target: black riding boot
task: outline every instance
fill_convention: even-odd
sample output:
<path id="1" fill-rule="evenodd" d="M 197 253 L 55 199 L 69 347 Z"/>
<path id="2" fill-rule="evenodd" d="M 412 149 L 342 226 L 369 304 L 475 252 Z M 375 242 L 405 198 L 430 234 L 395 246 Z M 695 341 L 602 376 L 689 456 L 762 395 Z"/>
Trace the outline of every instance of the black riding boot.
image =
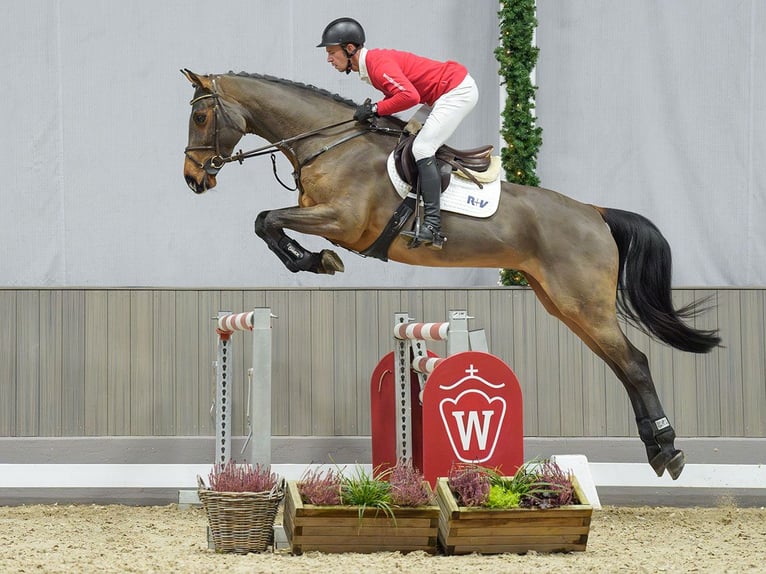
<path id="1" fill-rule="evenodd" d="M 435 158 L 434 156 L 417 161 L 421 194 L 424 205 L 424 212 L 423 223 L 420 229 L 420 235 L 415 239 L 422 243 L 430 244 L 432 249 L 441 249 L 446 238 L 441 232 L 440 204 L 441 186 L 441 177 L 439 173 Z"/>

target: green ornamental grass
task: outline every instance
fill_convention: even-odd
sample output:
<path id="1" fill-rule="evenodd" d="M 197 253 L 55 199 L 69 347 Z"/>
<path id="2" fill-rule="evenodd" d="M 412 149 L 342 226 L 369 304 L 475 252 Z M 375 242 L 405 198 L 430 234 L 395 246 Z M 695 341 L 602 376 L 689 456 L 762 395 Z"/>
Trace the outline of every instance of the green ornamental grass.
<path id="1" fill-rule="evenodd" d="M 390 483 L 373 478 L 372 474 L 367 474 L 362 467 L 357 467 L 354 476 L 344 476 L 341 481 L 341 503 L 359 507 L 359 514 L 360 520 L 364 515 L 365 511 L 368 507 L 383 511 L 389 518 L 394 519 L 390 490 Z"/>

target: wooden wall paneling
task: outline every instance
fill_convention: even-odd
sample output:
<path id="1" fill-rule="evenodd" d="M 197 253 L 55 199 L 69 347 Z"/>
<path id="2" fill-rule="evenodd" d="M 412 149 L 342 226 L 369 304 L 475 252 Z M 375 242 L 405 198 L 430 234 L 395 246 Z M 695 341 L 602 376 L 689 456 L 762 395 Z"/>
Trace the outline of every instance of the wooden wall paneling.
<path id="1" fill-rule="evenodd" d="M 311 355 L 311 331 L 310 327 L 311 313 L 311 293 L 304 291 L 290 291 L 287 324 L 291 339 L 288 360 L 289 367 L 290 435 L 295 436 L 311 436 L 313 424 L 311 419 L 312 413 L 312 370 L 310 362 L 305 359 Z"/>
<path id="2" fill-rule="evenodd" d="M 14 290 L 0 290 L 0 315 L 3 319 L 0 323 L 0 347 L 2 359 L 0 363 L 0 396 L 4 397 L 0 402 L 0 436 L 16 436 L 17 408 L 17 358 L 18 354 L 17 343 L 17 302 L 18 292 Z"/>
<path id="3" fill-rule="evenodd" d="M 439 320 L 445 321 L 449 319 L 449 311 L 456 310 L 466 310 L 470 316 L 479 317 L 478 310 L 476 310 L 469 308 L 467 291 L 463 290 L 445 290 L 444 295 L 445 309 L 444 318 Z M 469 328 L 471 327 L 474 321 L 472 319 L 469 323 Z"/>
<path id="4" fill-rule="evenodd" d="M 5 400 L 0 405 L 0 431 L 4 436 L 211 435 L 215 432 L 210 414 L 215 382 L 213 367 L 216 345 L 213 317 L 222 309 L 237 312 L 267 306 L 275 313 L 272 408 L 273 434 L 304 436 L 323 434 L 355 436 L 369 434 L 369 388 L 372 369 L 393 348 L 392 323 L 394 312 L 406 311 L 417 321 L 444 321 L 450 309 L 465 308 L 474 318 L 468 328 L 485 328 L 491 351 L 505 360 L 519 377 L 523 391 L 526 436 L 636 436 L 632 410 L 622 385 L 600 359 L 540 306 L 530 289 L 445 289 L 290 290 L 221 290 L 38 289 L 0 290 L 0 311 L 6 319 L 0 327 L 0 390 Z M 702 356 L 673 350 L 630 327 L 625 327 L 628 338 L 647 355 L 660 399 L 680 436 L 733 436 L 760 437 L 766 434 L 765 289 L 674 290 L 676 307 L 712 293 L 718 298 L 715 310 L 696 318 L 696 328 L 720 328 L 725 347 Z M 240 332 L 233 336 L 233 433 L 244 435 L 252 334 Z M 447 344 L 429 344 L 430 349 L 444 356 Z"/>
<path id="5" fill-rule="evenodd" d="M 170 293 L 174 298 L 174 332 L 173 356 L 168 358 L 173 361 L 174 393 L 169 407 L 173 409 L 173 416 L 175 423 L 175 434 L 182 436 L 191 436 L 199 434 L 199 406 L 201 379 L 206 375 L 198 367 L 198 356 L 200 347 L 199 332 L 200 317 L 199 312 L 199 292 L 191 290 L 184 290 Z"/>
<path id="6" fill-rule="evenodd" d="M 154 321 L 153 292 L 146 290 L 135 290 L 130 292 L 130 345 L 129 349 L 130 357 L 130 413 L 131 435 L 136 436 L 152 435 L 154 431 L 154 370 L 153 366 L 155 358 L 153 341 L 154 337 Z"/>
<path id="7" fill-rule="evenodd" d="M 584 397 L 583 368 L 581 351 L 582 347 L 581 340 L 562 323 L 558 321 L 559 345 L 559 355 L 558 362 L 560 366 L 559 373 L 561 436 L 583 436 L 585 427 L 584 418 Z"/>
<path id="8" fill-rule="evenodd" d="M 514 358 L 514 326 L 515 318 L 514 314 L 513 297 L 514 289 L 510 288 L 503 290 L 493 290 L 489 292 L 489 310 L 484 320 L 484 326 L 486 333 L 489 352 L 501 358 L 511 369 L 518 376 Z"/>
<path id="9" fill-rule="evenodd" d="M 492 302 L 490 292 L 486 291 L 477 291 L 471 290 L 466 292 L 466 308 L 470 316 L 476 318 L 468 321 L 468 326 L 469 332 L 472 331 L 484 330 L 486 338 L 489 339 L 489 335 L 493 321 L 492 312 Z"/>
<path id="10" fill-rule="evenodd" d="M 700 431 L 698 421 L 697 410 L 699 405 L 696 369 L 696 359 L 693 353 L 677 352 L 673 353 L 673 375 L 675 418 L 674 427 L 678 436 L 697 436 Z M 673 302 L 676 309 L 681 308 L 693 302 L 694 298 L 693 292 L 688 290 L 678 290 L 673 292 Z"/>
<path id="11" fill-rule="evenodd" d="M 605 414 L 606 420 L 606 431 L 609 436 L 628 436 L 635 433 L 635 424 L 633 424 L 629 430 L 626 418 L 630 408 L 629 400 L 622 383 L 613 372 L 609 369 L 605 388 L 606 394 Z M 620 326 L 624 333 L 632 334 L 631 327 L 624 321 L 620 320 Z"/>
<path id="12" fill-rule="evenodd" d="M 535 337 L 537 353 L 537 389 L 537 403 L 536 408 L 537 412 L 539 436 L 560 436 L 561 430 L 561 393 L 560 389 L 562 374 L 562 367 L 559 363 L 559 333 L 558 321 L 554 319 L 540 307 L 535 314 Z"/>
<path id="13" fill-rule="evenodd" d="M 531 290 L 514 289 L 512 293 L 513 321 L 513 353 L 514 361 L 511 367 L 518 377 L 522 391 L 524 406 L 524 436 L 539 436 L 540 430 L 538 411 L 538 371 L 536 329 L 536 312 L 546 313 L 539 305 Z"/>
<path id="14" fill-rule="evenodd" d="M 422 317 L 424 314 L 424 291 L 420 289 L 405 289 L 400 291 L 400 305 L 398 311 L 407 312 L 410 317 Z M 393 314 L 389 321 L 393 325 Z"/>
<path id="15" fill-rule="evenodd" d="M 16 398 L 17 417 L 16 436 L 39 436 L 40 398 L 40 292 L 36 290 L 26 290 L 18 292 L 17 324 L 16 373 L 17 377 Z"/>
<path id="16" fill-rule="evenodd" d="M 274 290 L 265 293 L 263 306 L 270 308 L 272 313 L 275 317 L 272 322 L 272 435 L 288 436 L 290 432 L 290 389 L 289 368 L 287 356 L 291 344 L 288 327 L 288 310 L 289 298 L 286 290 Z"/>
<path id="17" fill-rule="evenodd" d="M 243 293 L 243 301 L 242 312 L 251 311 L 257 308 L 265 308 L 270 306 L 266 302 L 268 294 L 272 292 L 269 291 L 253 290 L 245 290 Z"/>
<path id="18" fill-rule="evenodd" d="M 743 292 L 741 296 L 742 324 L 743 378 L 745 382 L 743 395 L 744 407 L 744 423 L 745 437 L 759 437 L 766 436 L 766 355 L 764 351 L 766 347 L 766 336 L 764 324 L 766 317 L 765 291 L 749 290 Z"/>
<path id="19" fill-rule="evenodd" d="M 603 360 L 586 346 L 582 344 L 581 349 L 583 413 L 583 436 L 603 436 L 606 432 L 607 425 L 606 416 L 606 390 L 607 384 L 614 384 L 616 378 Z"/>
<path id="20" fill-rule="evenodd" d="M 110 435 L 131 435 L 131 429 L 131 315 L 131 292 L 127 290 L 109 291 L 107 303 L 108 312 L 107 319 L 108 332 L 107 336 L 108 372 L 108 388 L 107 393 L 108 415 L 108 430 Z"/>
<path id="21" fill-rule="evenodd" d="M 63 342 L 62 319 L 62 294 L 60 290 L 48 290 L 40 292 L 40 315 L 39 334 L 40 338 L 39 369 L 40 373 L 39 422 L 38 436 L 61 436 L 63 403 L 62 388 L 62 350 Z M 82 388 L 71 388 L 71 394 L 67 393 L 67 406 L 71 407 L 70 401 L 79 404 L 78 410 L 82 411 Z M 81 421 L 81 415 L 76 417 Z"/>
<path id="22" fill-rule="evenodd" d="M 357 431 L 358 435 L 369 435 L 371 431 L 370 416 L 372 373 L 379 361 L 389 352 L 393 351 L 393 337 L 390 329 L 386 335 L 385 323 L 378 313 L 379 303 L 378 291 L 370 289 L 354 292 L 354 322 L 356 333 L 356 346 L 355 376 L 359 384 L 356 401 Z M 393 324 L 393 315 L 387 322 Z"/>
<path id="23" fill-rule="evenodd" d="M 413 313 L 402 307 L 402 296 L 405 291 L 393 290 L 382 290 L 378 292 L 377 303 L 377 312 L 370 310 L 371 316 L 376 323 L 377 331 L 377 348 L 379 357 L 383 356 L 394 349 L 393 329 L 394 319 L 394 314 L 400 312 L 407 312 L 413 318 Z M 376 363 L 371 366 L 373 370 Z"/>
<path id="24" fill-rule="evenodd" d="M 333 383 L 332 388 L 334 407 L 334 421 L 333 434 L 337 436 L 358 435 L 360 423 L 359 416 L 359 401 L 366 401 L 369 406 L 369 375 L 357 377 L 357 364 L 359 359 L 356 308 L 356 297 L 352 290 L 341 290 L 330 293 L 332 313 L 329 318 L 332 324 L 328 333 L 332 333 L 332 339 L 329 344 L 328 352 L 332 355 L 334 367 L 332 374 Z"/>
<path id="25" fill-rule="evenodd" d="M 312 366 L 311 375 L 311 434 L 315 436 L 332 436 L 335 431 L 336 386 L 349 383 L 335 380 L 334 362 L 341 359 L 334 352 L 335 327 L 333 292 L 324 290 L 311 291 L 311 312 L 310 319 L 306 327 L 310 330 L 310 353 Z M 351 354 L 351 349 L 347 348 L 346 352 Z"/>
<path id="26" fill-rule="evenodd" d="M 102 436 L 110 434 L 109 422 L 110 418 L 109 401 L 109 324 L 118 318 L 109 315 L 109 292 L 105 290 L 84 291 L 84 308 L 83 312 L 84 328 L 83 338 L 84 342 L 84 436 Z"/>
<path id="27" fill-rule="evenodd" d="M 153 363 L 153 435 L 164 436 L 177 435 L 177 405 L 176 400 L 178 393 L 176 381 L 176 348 L 180 334 L 176 329 L 176 294 L 169 290 L 158 290 L 152 292 L 152 327 L 153 339 L 152 343 Z"/>
<path id="28" fill-rule="evenodd" d="M 61 301 L 62 335 L 61 347 L 62 351 L 61 370 L 62 387 L 61 392 L 61 436 L 84 436 L 86 427 L 87 400 L 86 377 L 86 340 L 85 336 L 86 308 L 86 292 L 82 290 L 66 290 L 60 293 Z M 105 365 L 105 356 L 100 364 Z"/>
<path id="29" fill-rule="evenodd" d="M 720 436 L 721 430 L 721 415 L 719 367 L 720 353 L 712 352 L 694 355 L 697 389 L 697 408 L 698 430 L 696 436 Z M 695 320 L 693 325 L 696 329 L 707 330 L 713 330 L 717 328 L 718 322 L 716 307 L 712 307 L 709 311 L 700 314 Z M 711 305 L 716 305 L 716 292 L 709 290 L 697 290 L 692 292 L 694 299 L 700 301 L 709 300 Z"/>
<path id="30" fill-rule="evenodd" d="M 195 358 L 199 374 L 198 402 L 198 414 L 197 418 L 200 435 L 215 436 L 214 418 L 211 410 L 214 406 L 216 378 L 214 365 L 217 355 L 217 337 L 215 333 L 215 319 L 222 308 L 221 299 L 221 292 L 216 290 L 200 290 L 198 294 L 198 322 L 197 326 L 198 338 L 198 352 Z"/>
<path id="31" fill-rule="evenodd" d="M 722 290 L 718 292 L 717 320 L 723 347 L 713 351 L 719 358 L 718 365 L 719 371 L 716 375 L 719 381 L 719 398 L 721 418 L 721 430 L 722 436 L 740 437 L 744 436 L 744 419 L 743 352 L 742 338 L 741 303 L 740 291 L 734 290 Z"/>

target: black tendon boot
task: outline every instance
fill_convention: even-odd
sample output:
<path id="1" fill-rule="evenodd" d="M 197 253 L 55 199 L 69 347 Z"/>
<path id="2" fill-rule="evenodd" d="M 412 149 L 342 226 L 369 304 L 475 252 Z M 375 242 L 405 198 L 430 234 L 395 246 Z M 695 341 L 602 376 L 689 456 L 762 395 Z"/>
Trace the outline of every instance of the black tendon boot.
<path id="1" fill-rule="evenodd" d="M 441 184 L 441 179 L 436 162 L 435 157 L 431 156 L 417 161 L 421 194 L 424 205 L 424 211 L 423 224 L 414 242 L 418 244 L 423 243 L 430 244 L 431 249 L 441 249 L 446 238 L 441 232 L 440 204 Z M 406 232 L 405 235 L 413 236 Z"/>

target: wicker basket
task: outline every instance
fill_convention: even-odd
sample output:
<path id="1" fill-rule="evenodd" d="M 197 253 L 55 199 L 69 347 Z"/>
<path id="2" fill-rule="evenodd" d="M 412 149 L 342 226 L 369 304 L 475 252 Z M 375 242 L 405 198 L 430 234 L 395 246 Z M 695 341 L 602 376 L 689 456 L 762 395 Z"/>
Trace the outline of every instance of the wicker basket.
<path id="1" fill-rule="evenodd" d="M 198 494 L 206 512 L 212 538 L 216 552 L 230 552 L 244 554 L 251 552 L 262 552 L 273 545 L 274 532 L 273 528 L 279 505 L 285 496 L 285 480 L 280 480 L 271 491 L 257 492 L 221 492 L 207 489 L 202 479 L 198 477 Z"/>

